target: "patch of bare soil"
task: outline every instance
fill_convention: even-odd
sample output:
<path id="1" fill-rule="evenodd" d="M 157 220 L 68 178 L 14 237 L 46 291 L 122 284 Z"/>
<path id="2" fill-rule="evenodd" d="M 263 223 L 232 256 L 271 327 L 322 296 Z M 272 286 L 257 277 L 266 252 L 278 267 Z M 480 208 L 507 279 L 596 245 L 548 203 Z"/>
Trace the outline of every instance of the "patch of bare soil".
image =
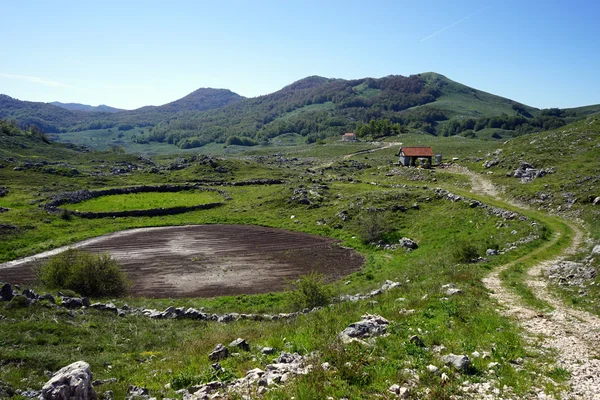
<path id="1" fill-rule="evenodd" d="M 290 280 L 314 271 L 321 273 L 331 281 L 359 270 L 365 259 L 353 250 L 339 246 L 334 239 L 271 228 L 245 225 L 193 225 L 134 229 L 118 232 L 81 242 L 70 246 L 95 252 L 109 253 L 118 260 L 133 283 L 131 294 L 135 296 L 157 298 L 197 297 L 264 293 L 286 289 Z M 0 280 L 18 284 L 31 284 L 35 282 L 35 263 L 67 248 L 61 248 L 32 257 L 0 264 Z"/>
<path id="2" fill-rule="evenodd" d="M 500 274 L 515 263 L 510 263 L 498 268 L 482 281 L 490 291 L 492 296 L 503 306 L 502 313 L 516 319 L 531 336 L 539 339 L 535 346 L 557 352 L 557 366 L 568 370 L 571 375 L 569 391 L 560 397 L 566 399 L 600 399 L 600 352 L 598 346 L 600 342 L 600 318 L 587 312 L 569 307 L 548 291 L 548 283 L 542 272 L 549 266 L 561 260 L 567 255 L 576 251 L 583 241 L 583 231 L 576 225 L 569 222 L 569 226 L 574 230 L 575 234 L 570 247 L 555 259 L 539 263 L 529 270 L 526 283 L 537 297 L 545 301 L 553 307 L 553 311 L 543 313 L 525 305 L 517 295 L 502 285 Z M 488 179 L 465 168 L 454 171 L 466 174 L 471 178 L 473 191 L 482 194 L 507 202 L 499 197 L 500 191 Z M 510 203 L 518 207 L 525 208 L 522 204 Z M 537 398 L 545 398 L 543 393 L 539 393 Z"/>

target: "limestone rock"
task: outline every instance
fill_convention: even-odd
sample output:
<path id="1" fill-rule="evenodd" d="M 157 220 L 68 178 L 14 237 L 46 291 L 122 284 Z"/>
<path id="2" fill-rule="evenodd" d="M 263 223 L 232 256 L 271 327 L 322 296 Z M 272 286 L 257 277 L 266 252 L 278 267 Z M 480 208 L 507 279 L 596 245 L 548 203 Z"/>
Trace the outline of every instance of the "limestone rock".
<path id="1" fill-rule="evenodd" d="M 405 237 L 405 238 L 400 239 L 399 242 L 400 246 L 413 250 L 418 248 L 418 244 L 413 240 Z"/>
<path id="2" fill-rule="evenodd" d="M 215 362 L 226 358 L 229 356 L 229 350 L 222 344 L 218 344 L 209 355 L 208 357 L 210 360 Z"/>
<path id="3" fill-rule="evenodd" d="M 248 351 L 250 350 L 250 346 L 245 339 L 239 338 L 237 338 L 237 339 L 230 343 L 229 346 L 229 347 L 238 348 L 243 350 Z"/>
<path id="4" fill-rule="evenodd" d="M 360 339 L 367 338 L 383 334 L 386 330 L 389 324 L 389 321 L 378 315 L 366 314 L 362 316 L 362 320 L 351 324 L 343 331 L 339 335 L 343 342 L 348 342 L 354 339 Z"/>
<path id="5" fill-rule="evenodd" d="M 97 396 L 92 385 L 92 374 L 90 370 L 89 364 L 83 361 L 78 361 L 63 368 L 56 372 L 48 382 L 43 387 L 38 400 L 96 400 Z"/>
<path id="6" fill-rule="evenodd" d="M 463 371 L 469 368 L 470 364 L 470 360 L 468 356 L 464 355 L 459 355 L 449 354 L 441 357 L 440 359 L 444 364 L 449 365 L 453 365 L 456 369 L 463 370 Z"/>

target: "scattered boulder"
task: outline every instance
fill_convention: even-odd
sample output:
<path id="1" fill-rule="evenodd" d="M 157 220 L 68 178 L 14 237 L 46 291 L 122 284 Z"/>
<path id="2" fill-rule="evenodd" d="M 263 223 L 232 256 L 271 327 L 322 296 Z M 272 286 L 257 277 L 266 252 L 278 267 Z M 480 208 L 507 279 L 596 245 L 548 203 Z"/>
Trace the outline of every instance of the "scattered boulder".
<path id="1" fill-rule="evenodd" d="M 516 178 L 520 178 L 521 183 L 526 183 L 536 178 L 541 178 L 547 174 L 551 174 L 555 172 L 554 168 L 545 169 L 543 168 L 539 170 L 535 168 L 530 164 L 526 162 L 521 161 L 520 166 L 512 174 L 508 173 Z"/>
<path id="2" fill-rule="evenodd" d="M 591 254 L 594 255 L 600 255 L 600 245 L 596 245 L 592 250 Z"/>
<path id="3" fill-rule="evenodd" d="M 491 248 L 486 250 L 486 256 L 492 256 L 500 254 L 498 253 L 500 252 L 496 249 L 491 249 Z"/>
<path id="4" fill-rule="evenodd" d="M 250 346 L 245 339 L 239 338 L 235 339 L 237 340 L 232 341 L 229 345 L 229 347 L 236 348 L 238 348 L 245 351 L 249 351 L 250 350 Z"/>
<path id="5" fill-rule="evenodd" d="M 208 356 L 208 358 L 212 361 L 216 362 L 223 359 L 227 358 L 229 355 L 229 350 L 222 344 L 218 344 Z"/>
<path id="6" fill-rule="evenodd" d="M 13 290 L 12 287 L 9 283 L 5 283 L 0 289 L 0 300 L 7 301 L 11 301 L 16 294 Z"/>
<path id="7" fill-rule="evenodd" d="M 488 169 L 499 164 L 500 162 L 500 161 L 496 156 L 494 159 L 485 161 L 482 165 L 484 168 Z"/>
<path id="8" fill-rule="evenodd" d="M 378 315 L 365 314 L 360 321 L 351 324 L 338 335 L 345 343 L 353 341 L 353 339 L 363 339 L 384 334 L 389 324 L 388 320 Z"/>
<path id="9" fill-rule="evenodd" d="M 78 361 L 63 368 L 56 372 L 48 382 L 43 387 L 38 400 L 96 400 L 97 396 L 92 385 L 92 375 L 89 364 L 83 361 Z"/>
<path id="10" fill-rule="evenodd" d="M 595 198 L 592 203 L 594 205 L 600 205 L 600 196 L 599 196 Z"/>
<path id="11" fill-rule="evenodd" d="M 550 279 L 557 281 L 560 285 L 577 286 L 583 286 L 596 278 L 597 274 L 596 268 L 591 265 L 587 265 L 583 263 L 571 261 L 560 261 L 550 266 L 547 270 L 547 274 Z"/>
<path id="12" fill-rule="evenodd" d="M 3 197 L 7 195 L 8 193 L 8 189 L 6 187 L 2 186 L 1 188 L 0 186 L 0 197 Z"/>
<path id="13" fill-rule="evenodd" d="M 10 208 L 0 207 L 0 213 L 2 213 L 10 211 Z"/>
<path id="14" fill-rule="evenodd" d="M 437 373 L 439 370 L 437 366 L 436 368 L 436 366 L 431 364 L 426 367 L 429 372 L 432 373 Z"/>
<path id="15" fill-rule="evenodd" d="M 464 355 L 459 355 L 449 354 L 441 357 L 440 359 L 444 364 L 453 366 L 457 369 L 463 371 L 468 369 L 470 365 L 470 360 L 468 356 Z"/>
<path id="16" fill-rule="evenodd" d="M 414 344 L 418 347 L 425 347 L 425 345 L 423 341 L 419 336 L 415 335 L 414 335 L 409 338 L 409 342 Z"/>
<path id="17" fill-rule="evenodd" d="M 399 240 L 399 242 L 400 246 L 413 250 L 418 248 L 418 244 L 413 240 L 405 237 Z"/>
<path id="18" fill-rule="evenodd" d="M 273 354 L 275 353 L 275 349 L 271 347 L 264 347 L 261 351 L 262 354 L 267 355 Z"/>
<path id="19" fill-rule="evenodd" d="M 462 292 L 462 290 L 458 289 L 455 284 L 451 283 L 452 284 L 446 284 L 442 286 L 442 289 L 447 297 L 463 293 Z"/>
<path id="20" fill-rule="evenodd" d="M 150 395 L 148 389 L 132 385 L 130 385 L 128 389 L 127 395 L 125 399 L 128 400 L 143 400 L 150 399 Z"/>
<path id="21" fill-rule="evenodd" d="M 405 399 L 411 398 L 410 397 L 410 389 L 404 386 L 399 386 L 398 384 L 394 384 L 388 388 L 388 391 L 398 396 L 398 398 Z"/>

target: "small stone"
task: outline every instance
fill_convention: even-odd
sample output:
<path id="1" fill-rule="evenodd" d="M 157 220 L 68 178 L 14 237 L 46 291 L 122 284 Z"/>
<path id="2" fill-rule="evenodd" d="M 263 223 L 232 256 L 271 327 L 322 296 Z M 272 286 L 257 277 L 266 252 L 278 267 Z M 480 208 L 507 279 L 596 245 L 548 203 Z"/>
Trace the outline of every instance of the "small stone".
<path id="1" fill-rule="evenodd" d="M 397 384 L 394 384 L 388 388 L 388 391 L 395 394 L 399 394 L 400 388 L 401 387 Z"/>
<path id="2" fill-rule="evenodd" d="M 267 355 L 273 354 L 275 353 L 275 349 L 271 347 L 265 347 L 261 350 L 262 354 Z"/>
<path id="3" fill-rule="evenodd" d="M 229 345 L 229 347 L 238 348 L 245 351 L 249 351 L 250 350 L 250 346 L 245 339 L 239 338 L 235 339 L 237 340 L 232 341 Z"/>
<path id="4" fill-rule="evenodd" d="M 413 343 L 414 344 L 419 347 L 425 347 L 425 345 L 421 338 L 419 336 L 415 335 L 414 335 L 409 338 L 409 342 Z"/>
<path id="5" fill-rule="evenodd" d="M 427 370 L 432 373 L 437 373 L 439 371 L 438 367 L 435 366 L 430 364 L 430 365 L 427 366 Z"/>

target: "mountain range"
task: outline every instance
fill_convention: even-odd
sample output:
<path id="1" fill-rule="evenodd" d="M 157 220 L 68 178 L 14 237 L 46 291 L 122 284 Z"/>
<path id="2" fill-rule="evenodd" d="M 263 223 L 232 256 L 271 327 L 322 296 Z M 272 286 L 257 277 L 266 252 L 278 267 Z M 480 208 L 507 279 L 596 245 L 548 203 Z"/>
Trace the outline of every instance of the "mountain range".
<path id="1" fill-rule="evenodd" d="M 284 133 L 296 133 L 313 140 L 355 130 L 365 135 L 380 136 L 406 129 L 418 129 L 431 134 L 451 135 L 488 128 L 496 128 L 520 133 L 553 128 L 565 123 L 564 119 L 573 119 L 600 110 L 600 106 L 591 106 L 565 110 L 542 110 L 460 84 L 439 74 L 430 72 L 407 77 L 396 75 L 379 78 L 365 78 L 352 80 L 336 79 L 313 76 L 299 80 L 271 94 L 252 98 L 246 98 L 226 89 L 201 88 L 178 100 L 159 106 L 148 106 L 133 110 L 121 110 L 106 106 L 93 107 L 74 103 L 41 103 L 22 101 L 0 94 L 0 119 L 14 120 L 21 126 L 35 125 L 43 131 L 49 133 L 74 132 L 95 129 L 117 128 L 124 131 L 137 127 L 148 127 L 146 134 L 141 140 L 173 143 L 183 147 L 197 147 L 213 141 L 224 142 L 231 137 L 244 137 L 249 145 L 264 141 Z"/>

